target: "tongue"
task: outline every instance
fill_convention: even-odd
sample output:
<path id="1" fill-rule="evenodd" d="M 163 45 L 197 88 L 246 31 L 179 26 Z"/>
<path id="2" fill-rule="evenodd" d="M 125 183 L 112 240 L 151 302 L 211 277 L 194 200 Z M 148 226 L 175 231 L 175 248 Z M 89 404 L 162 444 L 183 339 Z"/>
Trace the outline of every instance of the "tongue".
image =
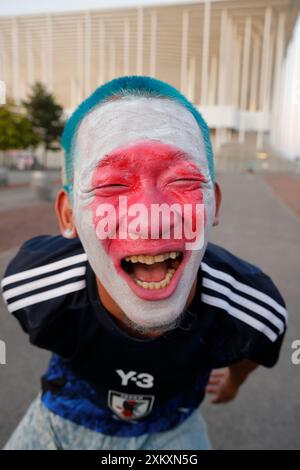
<path id="1" fill-rule="evenodd" d="M 135 277 L 143 281 L 150 282 L 158 282 L 164 279 L 166 276 L 168 268 L 168 260 L 150 265 L 148 265 L 141 263 L 137 263 L 133 264 L 133 272 Z"/>

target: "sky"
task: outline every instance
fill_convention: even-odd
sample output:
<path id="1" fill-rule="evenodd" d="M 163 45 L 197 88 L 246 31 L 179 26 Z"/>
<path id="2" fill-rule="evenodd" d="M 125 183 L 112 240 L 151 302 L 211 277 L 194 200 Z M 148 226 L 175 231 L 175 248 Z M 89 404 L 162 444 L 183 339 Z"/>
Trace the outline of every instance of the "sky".
<path id="1" fill-rule="evenodd" d="M 78 10 L 104 8 L 122 7 L 150 5 L 182 3 L 193 3 L 194 0 L 116 0 L 41 0 L 0 0 L 0 15 L 11 15 L 28 14 L 44 12 L 53 12 Z"/>

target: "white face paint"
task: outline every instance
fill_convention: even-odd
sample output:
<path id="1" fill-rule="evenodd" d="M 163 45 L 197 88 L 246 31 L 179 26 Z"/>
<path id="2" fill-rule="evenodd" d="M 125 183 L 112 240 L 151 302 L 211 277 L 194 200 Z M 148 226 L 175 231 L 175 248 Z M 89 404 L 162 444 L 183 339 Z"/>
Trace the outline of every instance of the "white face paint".
<path id="1" fill-rule="evenodd" d="M 98 278 L 110 295 L 119 306 L 131 322 L 141 328 L 147 329 L 168 327 L 174 323 L 184 309 L 207 245 L 208 236 L 214 220 L 215 206 L 214 190 L 208 166 L 203 139 L 197 123 L 192 114 L 177 102 L 166 99 L 129 96 L 102 104 L 90 112 L 83 120 L 78 130 L 73 150 L 74 166 L 74 213 L 76 228 L 91 265 Z M 107 155 L 116 149 L 146 141 L 158 142 L 176 147 L 188 155 L 190 159 L 201 171 L 206 180 L 203 190 L 203 201 L 206 213 L 206 221 L 204 233 L 204 245 L 201 250 L 190 252 L 176 288 L 169 297 L 156 300 L 146 300 L 135 293 L 125 279 L 117 272 L 115 261 L 104 248 L 103 244 L 96 236 L 93 212 L 90 206 L 94 197 L 92 190 L 92 177 L 97 165 Z"/>

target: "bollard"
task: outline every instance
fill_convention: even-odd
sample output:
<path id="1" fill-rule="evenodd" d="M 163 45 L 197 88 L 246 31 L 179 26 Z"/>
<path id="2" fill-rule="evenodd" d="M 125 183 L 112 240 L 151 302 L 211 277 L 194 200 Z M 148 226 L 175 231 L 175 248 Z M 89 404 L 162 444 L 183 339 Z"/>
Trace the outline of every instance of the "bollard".
<path id="1" fill-rule="evenodd" d="M 52 183 L 51 181 L 48 173 L 44 171 L 35 171 L 32 173 L 31 182 L 31 187 L 34 193 L 39 199 L 46 200 L 48 201 L 53 200 L 53 196 Z"/>
<path id="2" fill-rule="evenodd" d="M 6 186 L 8 183 L 8 170 L 4 168 L 0 168 L 0 186 Z"/>

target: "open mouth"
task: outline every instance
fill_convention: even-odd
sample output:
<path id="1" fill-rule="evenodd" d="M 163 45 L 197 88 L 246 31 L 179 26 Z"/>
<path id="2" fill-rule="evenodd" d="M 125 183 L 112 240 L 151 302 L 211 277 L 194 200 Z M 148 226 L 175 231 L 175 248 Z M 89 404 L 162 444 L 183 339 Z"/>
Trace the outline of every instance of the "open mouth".
<path id="1" fill-rule="evenodd" d="M 127 256 L 121 260 L 121 267 L 124 273 L 126 273 L 134 283 L 135 285 L 144 290 L 151 291 L 164 291 L 171 284 L 183 260 L 183 252 L 176 251 L 175 251 L 161 253 L 153 256 L 152 255 L 142 254 Z"/>

